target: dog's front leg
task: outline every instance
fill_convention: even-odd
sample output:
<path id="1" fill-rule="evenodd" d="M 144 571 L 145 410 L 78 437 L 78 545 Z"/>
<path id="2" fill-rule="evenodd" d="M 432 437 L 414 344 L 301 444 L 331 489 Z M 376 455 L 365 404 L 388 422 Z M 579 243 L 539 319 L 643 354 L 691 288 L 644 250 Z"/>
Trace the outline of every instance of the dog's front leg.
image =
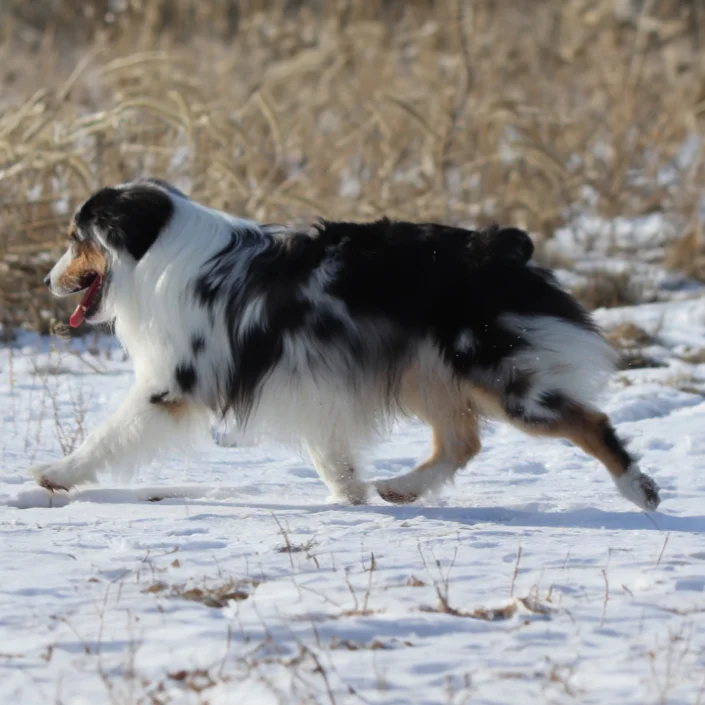
<path id="1" fill-rule="evenodd" d="M 76 485 L 96 480 L 97 472 L 107 469 L 116 472 L 131 473 L 140 461 L 148 460 L 158 452 L 187 446 L 194 433 L 207 433 L 208 425 L 207 411 L 190 399 L 136 387 L 129 394 L 127 398 L 115 414 L 90 434 L 78 449 L 59 461 L 31 468 L 30 472 L 40 485 L 51 490 L 68 490 Z"/>
<path id="2" fill-rule="evenodd" d="M 327 443 L 317 443 L 307 442 L 307 447 L 312 460 L 319 475 L 331 492 L 332 498 L 337 501 L 341 500 L 353 504 L 364 504 L 367 500 L 368 486 L 359 478 L 347 444 L 330 438 Z"/>

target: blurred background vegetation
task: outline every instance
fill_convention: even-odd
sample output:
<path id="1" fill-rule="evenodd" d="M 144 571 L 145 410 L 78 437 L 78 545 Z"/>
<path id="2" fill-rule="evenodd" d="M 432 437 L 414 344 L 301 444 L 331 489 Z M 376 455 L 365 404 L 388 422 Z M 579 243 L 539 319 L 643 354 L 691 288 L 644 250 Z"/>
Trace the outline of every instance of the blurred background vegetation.
<path id="1" fill-rule="evenodd" d="M 699 278 L 704 275 L 700 204 L 705 164 L 702 141 L 705 100 L 705 1 L 696 0 L 96 0 L 3 0 L 0 9 L 0 317 L 6 332 L 19 325 L 47 331 L 52 318 L 65 318 L 67 304 L 50 299 L 41 280 L 63 243 L 71 210 L 95 187 L 149 174 L 169 179 L 206 204 L 260 220 L 292 222 L 322 216 L 355 219 L 385 216 L 478 225 L 494 221 L 528 227 L 538 244 L 539 256 L 552 263 L 542 245 L 585 214 L 606 219 L 664 213 L 662 264 Z M 634 287 L 609 279 L 606 290 L 582 292 L 590 306 L 623 303 Z"/>

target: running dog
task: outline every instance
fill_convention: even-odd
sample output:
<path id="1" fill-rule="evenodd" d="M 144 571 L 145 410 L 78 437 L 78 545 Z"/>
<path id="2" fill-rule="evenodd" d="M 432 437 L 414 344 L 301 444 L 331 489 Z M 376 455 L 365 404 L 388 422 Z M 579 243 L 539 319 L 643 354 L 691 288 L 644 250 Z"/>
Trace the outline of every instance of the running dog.
<path id="1" fill-rule="evenodd" d="M 594 402 L 615 368 L 617 355 L 580 304 L 560 287 L 552 273 L 532 264 L 533 244 L 525 231 L 497 227 L 476 231 L 441 225 L 382 220 L 366 223 L 318 221 L 306 230 L 258 223 L 200 205 L 165 181 L 144 179 L 98 190 L 75 213 L 70 228 L 68 249 L 45 279 L 54 296 L 83 295 L 70 324 L 109 322 L 134 363 L 136 383 L 121 408 L 68 457 L 31 470 L 38 483 L 52 492 L 95 480 L 101 470 L 133 469 L 142 460 L 173 449 L 195 434 L 206 434 L 213 417 L 230 420 L 244 433 L 302 443 L 334 499 L 363 504 L 372 486 L 389 503 L 411 503 L 448 483 L 480 450 L 479 428 L 483 418 L 500 419 L 531 435 L 567 439 L 602 462 L 621 494 L 643 510 L 655 510 L 659 503 L 658 486 L 639 466 Z M 433 452 L 429 459 L 404 475 L 371 484 L 358 476 L 356 454 L 401 417 L 417 417 L 433 429 Z"/>

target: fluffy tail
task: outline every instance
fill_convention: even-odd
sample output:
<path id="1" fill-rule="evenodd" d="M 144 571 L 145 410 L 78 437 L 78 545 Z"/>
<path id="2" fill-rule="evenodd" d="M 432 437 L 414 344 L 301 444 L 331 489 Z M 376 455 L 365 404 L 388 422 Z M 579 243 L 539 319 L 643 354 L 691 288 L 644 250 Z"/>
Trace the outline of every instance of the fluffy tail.
<path id="1" fill-rule="evenodd" d="M 547 420 L 554 416 L 559 406 L 567 401 L 576 403 L 587 408 L 593 407 L 598 396 L 615 370 L 619 357 L 618 353 L 599 332 L 553 316 L 534 316 L 506 314 L 501 318 L 501 326 L 515 334 L 525 342 L 513 355 L 503 361 L 507 409 L 519 409 L 528 420 Z"/>

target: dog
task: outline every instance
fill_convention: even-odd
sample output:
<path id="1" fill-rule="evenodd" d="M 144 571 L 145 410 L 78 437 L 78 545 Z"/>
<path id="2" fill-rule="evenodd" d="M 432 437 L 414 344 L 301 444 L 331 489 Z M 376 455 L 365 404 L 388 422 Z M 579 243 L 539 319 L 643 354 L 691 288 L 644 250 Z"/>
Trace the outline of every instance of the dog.
<path id="1" fill-rule="evenodd" d="M 214 418 L 225 420 L 249 436 L 302 443 L 335 501 L 364 504 L 373 488 L 389 503 L 411 503 L 441 488 L 480 451 L 480 430 L 483 419 L 502 420 L 530 435 L 567 439 L 604 464 L 621 495 L 646 512 L 660 504 L 658 484 L 642 470 L 594 402 L 615 368 L 618 357 L 584 308 L 559 285 L 553 273 L 532 263 L 534 247 L 522 229 L 494 227 L 476 231 L 430 223 L 418 224 L 383 219 L 367 223 L 316 221 L 310 228 L 300 229 L 242 219 L 199 204 L 164 180 L 141 179 L 96 191 L 78 209 L 71 220 L 68 249 L 44 280 L 55 296 L 83 295 L 70 325 L 110 323 L 134 363 L 135 385 L 118 411 L 69 456 L 31 470 L 40 485 L 54 492 L 94 481 L 103 469 L 125 470 L 210 430 Z M 358 474 L 357 453 L 403 417 L 416 417 L 432 428 L 433 455 L 415 469 L 391 479 L 365 483 Z"/>

